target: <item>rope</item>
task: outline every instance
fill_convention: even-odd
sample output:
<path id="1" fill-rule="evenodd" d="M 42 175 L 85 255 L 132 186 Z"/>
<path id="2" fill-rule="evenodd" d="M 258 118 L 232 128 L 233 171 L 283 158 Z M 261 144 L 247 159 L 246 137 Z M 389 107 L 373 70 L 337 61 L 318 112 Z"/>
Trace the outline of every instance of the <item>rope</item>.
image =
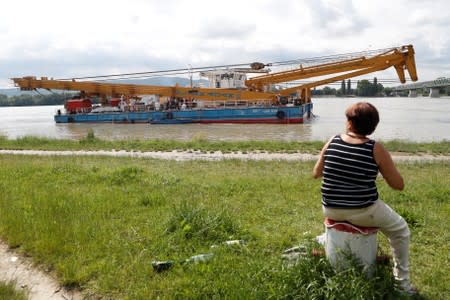
<path id="1" fill-rule="evenodd" d="M 252 63 L 242 63 L 238 64 L 234 64 L 187 68 L 140 72 L 116 74 L 89 76 L 55 79 L 58 80 L 76 80 L 99 79 L 95 81 L 102 81 L 114 79 L 114 80 L 135 79 L 151 78 L 163 75 L 176 75 L 202 72 L 235 67 L 249 66 Z M 265 64 L 267 66 L 272 67 L 292 65 L 296 64 L 297 65 L 301 64 L 304 65 L 328 62 L 333 61 L 354 58 L 364 56 L 374 56 L 396 49 L 395 47 L 393 48 L 387 48 L 372 50 L 339 54 L 315 57 L 303 59 L 299 59 L 280 61 L 273 62 Z"/>

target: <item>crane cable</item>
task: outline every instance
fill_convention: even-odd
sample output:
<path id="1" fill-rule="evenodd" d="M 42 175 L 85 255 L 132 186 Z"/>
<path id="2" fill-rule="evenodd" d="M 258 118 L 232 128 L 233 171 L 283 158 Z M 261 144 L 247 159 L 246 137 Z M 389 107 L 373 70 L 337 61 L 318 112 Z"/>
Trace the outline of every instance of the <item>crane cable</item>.
<path id="1" fill-rule="evenodd" d="M 164 75 L 175 75 L 186 74 L 190 72 L 203 72 L 234 67 L 248 66 L 251 63 L 239 63 L 241 64 L 220 65 L 203 67 L 187 68 L 152 71 L 116 74 L 104 75 L 89 76 L 55 79 L 60 81 L 69 80 L 75 80 L 98 79 L 97 81 L 113 80 L 136 79 L 149 78 Z M 273 67 L 300 64 L 310 64 L 341 59 L 349 59 L 362 56 L 375 55 L 388 51 L 396 49 L 396 47 L 391 48 L 387 48 L 372 50 L 348 53 L 314 57 L 310 58 L 279 61 L 265 64 L 265 66 Z"/>

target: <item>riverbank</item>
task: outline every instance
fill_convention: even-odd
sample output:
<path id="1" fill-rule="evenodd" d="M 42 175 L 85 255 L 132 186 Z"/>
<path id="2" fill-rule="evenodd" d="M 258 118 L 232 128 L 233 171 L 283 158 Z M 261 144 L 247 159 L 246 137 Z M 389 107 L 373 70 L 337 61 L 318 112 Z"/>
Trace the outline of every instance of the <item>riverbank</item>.
<path id="1" fill-rule="evenodd" d="M 270 153 L 293 154 L 305 153 L 308 154 L 318 154 L 323 146 L 324 141 L 304 141 L 300 142 L 278 141 L 257 141 L 253 140 L 245 141 L 212 141 L 204 139 L 200 137 L 188 141 L 168 140 L 136 140 L 132 139 L 112 140 L 114 141 L 96 138 L 92 130 L 84 137 L 79 140 L 57 139 L 53 139 L 29 136 L 16 139 L 9 139 L 0 135 L 0 150 L 33 150 L 56 151 L 79 151 L 146 152 L 174 152 L 203 153 L 208 154 L 218 152 L 225 154 L 232 153 Z M 415 154 L 416 155 L 450 155 L 450 141 L 432 142 L 424 143 L 394 140 L 390 141 L 381 141 L 387 150 L 403 155 Z"/>

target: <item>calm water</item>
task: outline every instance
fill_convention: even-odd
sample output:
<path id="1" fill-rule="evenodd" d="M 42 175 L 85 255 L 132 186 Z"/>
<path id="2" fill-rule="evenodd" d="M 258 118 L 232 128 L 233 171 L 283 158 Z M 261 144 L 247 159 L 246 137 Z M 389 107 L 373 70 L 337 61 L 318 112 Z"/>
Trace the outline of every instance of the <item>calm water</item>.
<path id="1" fill-rule="evenodd" d="M 92 128 L 96 137 L 107 139 L 165 139 L 188 140 L 198 138 L 203 138 L 211 140 L 273 140 L 294 141 L 327 140 L 331 135 L 341 132 L 344 128 L 345 119 L 344 111 L 350 104 L 362 100 L 353 98 L 315 98 L 313 101 L 315 118 L 305 124 L 291 125 L 278 125 L 202 124 L 168 125 L 129 124 L 56 124 L 53 120 L 53 113 L 62 106 L 20 107 L 0 107 L 0 135 L 15 138 L 28 135 L 46 137 L 72 139 L 79 139 L 86 136 L 89 129 Z M 381 121 L 372 138 L 386 140 L 399 139 L 417 141 L 435 141 L 450 140 L 450 98 L 422 98 L 372 98 L 368 100 L 379 109 Z"/>

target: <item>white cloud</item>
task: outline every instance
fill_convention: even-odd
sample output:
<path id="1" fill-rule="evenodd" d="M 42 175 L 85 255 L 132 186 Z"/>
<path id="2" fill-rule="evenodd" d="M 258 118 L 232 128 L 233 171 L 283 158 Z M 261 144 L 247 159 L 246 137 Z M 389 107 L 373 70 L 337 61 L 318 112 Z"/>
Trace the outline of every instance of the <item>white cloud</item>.
<path id="1" fill-rule="evenodd" d="M 394 1 L 334 0 L 253 0 L 245 1 L 231 0 L 224 2 L 201 0 L 95 0 L 62 1 L 42 0 L 5 1 L 0 15 L 0 86 L 10 85 L 10 77 L 31 75 L 61 78 L 103 74 L 136 72 L 196 66 L 241 63 L 256 61 L 268 62 L 381 48 L 406 44 L 414 44 L 416 51 L 416 60 L 420 79 L 429 80 L 439 76 L 450 76 L 450 35 L 450 2 L 444 0 L 428 1 L 398 0 Z M 388 71 L 384 77 L 395 78 L 395 72 Z"/>

